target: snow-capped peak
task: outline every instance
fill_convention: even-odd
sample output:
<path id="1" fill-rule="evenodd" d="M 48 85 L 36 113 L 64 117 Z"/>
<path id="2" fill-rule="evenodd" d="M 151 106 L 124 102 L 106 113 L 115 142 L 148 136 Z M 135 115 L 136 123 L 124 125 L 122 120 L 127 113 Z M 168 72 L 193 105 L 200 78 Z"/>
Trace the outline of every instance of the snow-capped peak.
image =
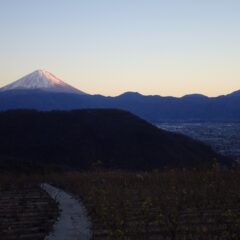
<path id="1" fill-rule="evenodd" d="M 53 92 L 61 92 L 72 93 L 85 94 L 85 93 L 71 86 L 58 78 L 49 72 L 45 70 L 37 70 L 27 75 L 12 83 L 0 89 L 0 91 L 17 90 L 41 90 Z"/>

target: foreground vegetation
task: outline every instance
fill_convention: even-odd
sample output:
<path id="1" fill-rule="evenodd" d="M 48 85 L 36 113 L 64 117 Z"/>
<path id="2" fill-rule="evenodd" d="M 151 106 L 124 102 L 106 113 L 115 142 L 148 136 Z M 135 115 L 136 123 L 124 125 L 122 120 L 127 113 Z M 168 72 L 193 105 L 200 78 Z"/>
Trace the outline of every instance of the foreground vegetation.
<path id="1" fill-rule="evenodd" d="M 0 177 L 0 240 L 15 240 L 19 239 L 24 240 L 44 240 L 51 230 L 58 216 L 58 207 L 55 201 L 44 191 L 39 187 L 42 177 L 37 175 L 33 176 L 10 174 L 2 174 Z"/>
<path id="2" fill-rule="evenodd" d="M 44 181 L 51 183 L 72 193 L 83 201 L 87 209 L 93 224 L 93 239 L 119 239 L 142 240 L 165 239 L 170 240 L 215 239 L 230 240 L 239 239 L 240 233 L 240 171 L 222 171 L 216 169 L 200 171 L 196 170 L 174 170 L 163 172 L 135 172 L 118 171 L 76 172 L 54 173 L 42 175 L 27 175 L 5 174 L 0 175 L 0 198 L 14 190 L 13 194 L 24 193 L 23 197 L 19 198 L 18 211 L 20 217 L 14 223 L 20 224 L 21 217 L 28 206 L 35 216 L 42 214 L 42 227 L 41 234 L 49 232 L 56 214 L 54 205 L 44 194 L 39 196 L 44 198 L 46 203 L 43 210 L 33 206 L 33 202 L 26 204 L 29 191 L 23 189 L 30 189 L 36 195 L 37 186 Z M 0 222 L 0 233 L 5 229 L 6 223 Z M 15 215 L 6 210 L 2 207 L 2 213 Z M 44 213 L 54 213 L 44 218 Z M 22 225 L 22 229 L 27 230 L 26 225 Z"/>
<path id="3" fill-rule="evenodd" d="M 215 169 L 210 171 L 176 171 L 144 173 L 110 172 L 80 173 L 75 173 L 55 174 L 47 177 L 50 182 L 69 191 L 78 196 L 83 200 L 93 221 L 93 225 L 94 239 L 195 239 L 239 239 L 240 231 L 240 171 L 227 171 L 223 172 Z"/>

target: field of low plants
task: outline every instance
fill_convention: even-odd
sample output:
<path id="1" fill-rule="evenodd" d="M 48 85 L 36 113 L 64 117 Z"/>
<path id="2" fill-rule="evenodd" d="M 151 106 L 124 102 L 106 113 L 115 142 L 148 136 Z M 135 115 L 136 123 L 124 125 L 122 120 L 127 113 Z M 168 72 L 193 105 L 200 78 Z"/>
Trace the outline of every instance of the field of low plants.
<path id="1" fill-rule="evenodd" d="M 94 239 L 120 239 L 147 240 L 158 239 L 173 240 L 182 239 L 186 240 L 229 239 L 239 239 L 240 233 L 240 171 L 221 171 L 215 170 L 197 171 L 179 171 L 175 170 L 163 172 L 139 173 L 130 173 L 121 171 L 77 173 L 72 172 L 61 174 L 53 174 L 46 179 L 51 183 L 58 186 L 75 195 L 80 197 L 84 202 L 87 208 L 93 223 L 93 227 Z"/>
<path id="2" fill-rule="evenodd" d="M 44 240 L 46 236 L 52 229 L 53 224 L 55 223 L 59 213 L 58 207 L 55 201 L 49 197 L 49 195 L 39 187 L 42 177 L 35 175 L 30 176 L 13 174 L 1 174 L 0 177 L 0 240 L 15 240 L 19 239 L 24 240 Z"/>
<path id="3" fill-rule="evenodd" d="M 82 200 L 86 206 L 93 225 L 93 239 L 136 240 L 184 240 L 229 240 L 240 239 L 240 171 L 221 171 L 217 169 L 203 171 L 193 170 L 179 170 L 144 172 L 108 171 L 84 172 L 71 172 L 40 175 L 22 175 L 6 174 L 0 175 L 0 225 L 1 239 L 13 239 L 17 236 L 23 239 L 43 239 L 50 230 L 58 215 L 57 206 L 47 194 L 38 187 L 41 182 L 48 182 L 71 193 Z"/>

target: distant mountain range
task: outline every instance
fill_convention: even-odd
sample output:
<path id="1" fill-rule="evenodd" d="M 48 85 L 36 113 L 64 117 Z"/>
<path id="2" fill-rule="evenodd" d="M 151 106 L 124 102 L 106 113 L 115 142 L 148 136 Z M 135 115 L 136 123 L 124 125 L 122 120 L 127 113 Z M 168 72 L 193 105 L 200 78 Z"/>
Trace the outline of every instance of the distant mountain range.
<path id="1" fill-rule="evenodd" d="M 168 121 L 240 121 L 240 90 L 227 95 L 215 97 L 209 97 L 199 94 L 186 95 L 180 98 L 172 97 L 162 97 L 157 95 L 151 96 L 145 96 L 135 92 L 127 92 L 115 97 L 108 97 L 100 95 L 91 95 L 83 92 L 73 87 L 59 79 L 49 72 L 42 70 L 38 70 L 0 89 L 0 111 L 12 109 L 33 109 L 46 111 L 51 110 L 67 110 L 89 108 L 114 108 L 127 110 L 151 122 Z"/>

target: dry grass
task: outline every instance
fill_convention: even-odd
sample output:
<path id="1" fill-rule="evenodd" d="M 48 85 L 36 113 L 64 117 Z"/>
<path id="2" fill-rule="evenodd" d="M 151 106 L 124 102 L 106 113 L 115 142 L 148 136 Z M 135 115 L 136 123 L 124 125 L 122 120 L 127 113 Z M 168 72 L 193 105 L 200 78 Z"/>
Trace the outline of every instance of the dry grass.
<path id="1" fill-rule="evenodd" d="M 30 176 L 7 174 L 0 176 L 0 240 L 15 240 L 19 239 L 24 240 L 43 240 L 47 234 L 51 231 L 53 225 L 58 215 L 58 211 L 57 204 L 50 198 L 46 192 L 39 188 L 39 184 L 41 180 L 41 176 Z"/>
<path id="2" fill-rule="evenodd" d="M 240 171 L 223 171 L 212 170 L 210 171 L 175 171 L 146 173 L 108 172 L 55 174 L 48 177 L 48 181 L 65 189 L 80 197 L 86 205 L 93 221 L 94 239 L 195 239 L 239 239 L 240 233 Z"/>
<path id="3" fill-rule="evenodd" d="M 143 173 L 133 173 L 120 171 L 104 172 L 88 172 L 82 173 L 76 172 L 72 172 L 57 174 L 49 174 L 44 176 L 4 175 L 0 176 L 0 189 L 1 197 L 6 193 L 13 191 L 21 192 L 25 189 L 35 189 L 40 182 L 47 181 L 68 191 L 79 197 L 84 201 L 93 222 L 94 239 L 130 239 L 137 240 L 167 239 L 176 240 L 181 239 L 190 240 L 203 239 L 201 240 L 216 239 L 239 239 L 240 233 L 240 171 L 219 171 L 215 169 L 207 171 L 175 171 Z M 45 234 L 49 229 L 47 228 L 53 224 L 49 222 L 45 227 Z M 44 211 L 34 212 L 38 216 L 44 212 L 47 208 Z M 30 209 L 34 209 L 33 205 L 29 204 Z M 23 203 L 27 199 L 19 201 Z M 52 212 L 48 208 L 47 212 Z M 11 213 L 10 209 L 7 213 Z"/>

